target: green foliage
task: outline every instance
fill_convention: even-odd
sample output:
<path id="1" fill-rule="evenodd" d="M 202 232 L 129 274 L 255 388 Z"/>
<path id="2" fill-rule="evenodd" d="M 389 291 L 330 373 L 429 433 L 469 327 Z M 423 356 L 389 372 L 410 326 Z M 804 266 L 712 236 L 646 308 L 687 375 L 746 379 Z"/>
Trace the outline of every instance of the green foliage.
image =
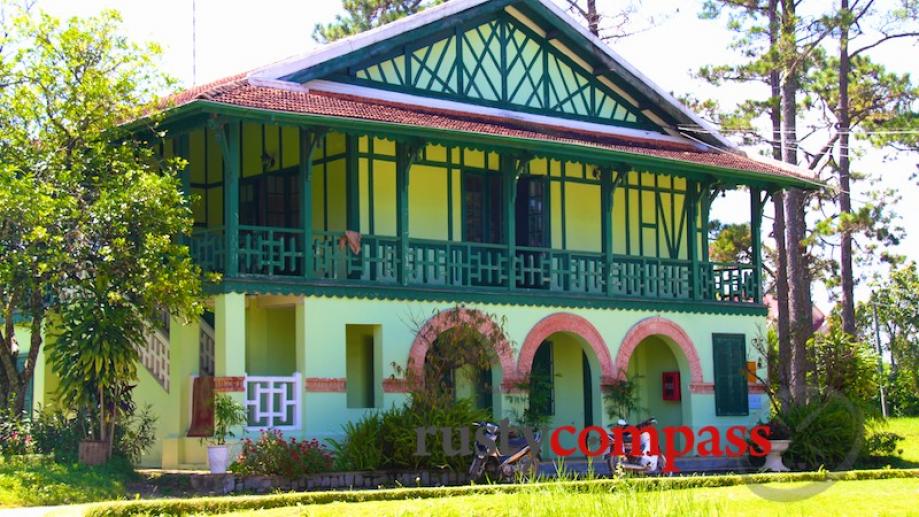
<path id="1" fill-rule="evenodd" d="M 230 396 L 224 393 L 217 393 L 214 398 L 214 431 L 211 441 L 216 445 L 226 445 L 226 439 L 235 437 L 232 429 L 247 423 L 247 416 L 244 407 Z"/>
<path id="2" fill-rule="evenodd" d="M 87 413 L 73 413 L 51 408 L 41 408 L 35 415 L 31 422 L 31 432 L 34 443 L 35 452 L 48 456 L 60 463 L 75 463 L 78 458 L 78 447 L 85 434 L 84 428 L 93 425 Z M 116 423 L 114 434 L 113 455 L 136 464 L 155 442 L 155 419 L 148 405 L 138 412 L 132 412 Z"/>
<path id="3" fill-rule="evenodd" d="M 863 454 L 869 457 L 885 457 L 894 456 L 899 454 L 903 451 L 898 446 L 900 442 L 904 440 L 904 436 L 888 431 L 873 431 L 866 438 Z"/>
<path id="4" fill-rule="evenodd" d="M 31 423 L 31 429 L 35 445 L 36 452 L 50 456 L 60 463 L 72 463 L 77 461 L 78 455 L 78 446 L 84 435 L 83 429 L 88 423 L 80 421 L 86 417 L 85 413 L 68 414 L 58 409 L 48 408 L 41 408 L 35 414 Z"/>
<path id="5" fill-rule="evenodd" d="M 822 468 L 832 470 L 845 470 L 851 468 L 862 452 L 865 441 L 866 431 L 864 419 L 861 411 L 842 396 L 834 395 L 822 400 L 818 400 L 784 409 L 778 417 L 791 430 L 791 443 L 787 452 L 782 455 L 787 465 L 812 470 Z"/>
<path id="6" fill-rule="evenodd" d="M 7 457 L 17 455 L 24 455 L 32 452 L 33 446 L 33 441 L 28 422 L 21 418 L 10 409 L 0 408 L 0 457 Z"/>
<path id="7" fill-rule="evenodd" d="M 317 42 L 326 43 L 359 33 L 415 13 L 422 10 L 428 6 L 441 3 L 445 0 L 436 0 L 429 2 L 422 0 L 344 0 L 343 7 L 346 13 L 345 15 L 336 15 L 335 21 L 327 24 L 316 24 L 313 31 L 313 37 Z"/>
<path id="8" fill-rule="evenodd" d="M 412 402 L 408 405 L 370 414 L 359 421 L 344 427 L 345 437 L 342 442 L 331 441 L 337 460 L 337 468 L 348 470 L 442 468 L 461 470 L 467 469 L 470 458 L 462 455 L 448 456 L 444 451 L 444 438 L 438 429 L 445 428 L 454 430 L 449 447 L 455 451 L 461 448 L 461 429 L 468 429 L 470 438 L 474 437 L 473 423 L 488 418 L 484 411 L 474 408 L 469 399 L 461 399 L 444 406 L 434 406 Z M 429 454 L 425 456 L 418 456 L 417 429 L 435 427 L 439 432 L 426 437 L 426 449 Z"/>
<path id="9" fill-rule="evenodd" d="M 603 386 L 603 399 L 608 418 L 612 421 L 616 421 L 621 418 L 629 421 L 632 414 L 638 410 L 640 398 L 638 392 L 638 376 L 633 376 L 625 379 L 621 379 L 617 380 L 611 384 Z"/>
<path id="10" fill-rule="evenodd" d="M 912 469 L 885 469 L 881 470 L 837 473 L 827 471 L 777 474 L 730 475 L 611 479 L 526 484 L 478 485 L 454 487 L 408 488 L 373 490 L 307 492 L 257 496 L 211 497 L 188 499 L 170 499 L 112 502 L 93 505 L 86 509 L 85 517 L 115 517 L 140 515 L 179 515 L 217 513 L 251 510 L 265 511 L 269 509 L 335 503 L 378 501 L 402 501 L 497 494 L 517 494 L 543 489 L 554 489 L 576 494 L 630 490 L 644 491 L 737 486 L 762 483 L 787 483 L 834 480 L 843 481 L 898 479 L 912 480 L 919 479 L 919 471 Z M 543 496 L 539 500 L 548 505 L 552 497 Z"/>
<path id="11" fill-rule="evenodd" d="M 17 392 L 16 409 L 22 409 L 23 390 L 32 376 L 49 315 L 69 314 L 55 322 L 65 323 L 74 315 L 82 327 L 62 330 L 75 339 L 92 331 L 90 319 L 117 311 L 116 320 L 128 324 L 128 337 L 117 346 L 113 335 L 95 338 L 98 351 L 77 366 L 66 367 L 68 391 L 92 371 L 99 389 L 91 397 L 113 399 L 131 368 L 120 363 L 131 354 L 124 349 L 138 327 L 162 309 L 187 317 L 200 311 L 200 271 L 192 262 L 186 245 L 175 237 L 190 233 L 194 221 L 177 174 L 183 160 L 160 160 L 153 152 L 162 135 L 153 126 L 131 135 L 120 125 L 148 111 L 170 82 L 152 65 L 159 48 L 134 44 L 121 33 L 121 19 L 111 10 L 90 18 L 71 18 L 63 22 L 46 14 L 20 11 L 10 2 L 3 1 L 4 20 L 0 48 L 0 142 L 0 246 L 0 316 L 9 323 L 15 311 L 27 317 L 31 328 L 30 354 L 23 368 L 17 369 L 11 353 L 17 348 L 13 325 L 0 329 L 0 365 L 4 392 Z"/>
<path id="12" fill-rule="evenodd" d="M 286 441 L 280 431 L 262 431 L 258 440 L 254 442 L 249 439 L 244 440 L 242 450 L 239 456 L 230 466 L 229 471 L 242 475 L 274 475 L 294 479 L 307 475 L 328 471 L 333 463 L 333 456 L 317 440 L 299 441 L 292 437 Z"/>
<path id="13" fill-rule="evenodd" d="M 124 498 L 126 482 L 132 480 L 134 475 L 127 461 L 116 459 L 103 466 L 95 467 L 82 466 L 75 463 L 61 463 L 44 456 L 19 456 L 0 461 L 0 507 L 41 506 L 84 503 Z"/>
<path id="14" fill-rule="evenodd" d="M 889 376 L 885 381 L 888 391 L 888 402 L 892 415 L 919 415 L 919 268 L 914 261 L 891 268 L 889 275 L 875 279 L 871 296 L 868 302 L 859 305 L 857 312 L 860 334 L 871 340 L 875 339 L 873 313 L 876 308 L 880 330 L 891 360 Z"/>
<path id="15" fill-rule="evenodd" d="M 155 426 L 156 418 L 152 412 L 152 406 L 148 405 L 142 409 L 129 414 L 116 425 L 114 434 L 115 446 L 115 453 L 122 456 L 133 464 L 138 464 L 146 452 L 152 447 L 156 440 Z"/>
<path id="16" fill-rule="evenodd" d="M 834 313 L 829 317 L 825 332 L 815 334 L 809 343 L 809 352 L 812 365 L 809 384 L 815 387 L 822 396 L 831 393 L 842 394 L 855 403 L 863 406 L 873 401 L 878 391 L 877 384 L 877 356 L 872 347 L 867 343 L 856 339 L 842 330 L 842 323 L 838 314 Z"/>
<path id="17" fill-rule="evenodd" d="M 710 240 L 709 247 L 709 259 L 716 262 L 752 263 L 752 241 L 750 227 L 748 223 L 728 224 L 723 224 L 718 220 L 710 220 L 709 236 Z"/>

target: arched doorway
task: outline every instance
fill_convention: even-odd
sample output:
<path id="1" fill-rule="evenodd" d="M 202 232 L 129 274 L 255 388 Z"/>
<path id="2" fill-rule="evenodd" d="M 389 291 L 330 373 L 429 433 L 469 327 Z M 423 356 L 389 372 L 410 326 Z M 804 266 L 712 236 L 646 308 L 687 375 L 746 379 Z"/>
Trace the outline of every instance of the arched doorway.
<path id="1" fill-rule="evenodd" d="M 501 329 L 489 316 L 479 311 L 462 307 L 457 307 L 437 313 L 424 324 L 415 337 L 410 351 L 408 368 L 413 382 L 436 383 L 455 398 L 470 398 L 476 406 L 491 410 L 494 419 L 502 416 L 502 399 L 501 388 L 503 382 L 514 382 L 516 370 L 512 349 Z M 485 361 L 475 361 L 483 367 L 471 368 L 462 361 L 463 354 L 449 353 L 463 347 L 482 344 Z"/>
<path id="2" fill-rule="evenodd" d="M 579 430 L 592 425 L 603 425 L 604 417 L 600 385 L 612 377 L 612 363 L 608 348 L 597 330 L 585 318 L 567 313 L 557 313 L 544 318 L 530 331 L 522 347 L 518 364 L 518 372 L 529 380 L 529 390 L 526 410 L 536 419 L 542 417 L 542 423 L 552 428 L 571 425 Z M 568 448 L 576 447 L 576 437 L 563 433 L 560 437 L 562 446 Z"/>
<path id="3" fill-rule="evenodd" d="M 623 340 L 616 357 L 617 378 L 634 380 L 637 384 L 638 408 L 629 419 L 633 423 L 652 416 L 657 418 L 660 426 L 692 425 L 692 405 L 690 399 L 691 388 L 702 384 L 702 370 L 696 348 L 684 330 L 677 324 L 664 318 L 652 317 L 640 321 L 631 328 Z M 679 400 L 668 399 L 665 390 L 665 373 L 679 372 Z"/>

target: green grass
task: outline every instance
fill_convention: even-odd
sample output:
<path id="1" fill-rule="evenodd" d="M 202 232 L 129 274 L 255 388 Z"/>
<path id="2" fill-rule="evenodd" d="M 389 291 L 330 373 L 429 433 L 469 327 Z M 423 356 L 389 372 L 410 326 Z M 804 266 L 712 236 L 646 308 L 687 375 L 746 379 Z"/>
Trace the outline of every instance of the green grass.
<path id="1" fill-rule="evenodd" d="M 107 465 L 98 467 L 89 467 L 72 464 L 58 464 L 49 458 L 40 456 L 27 456 L 5 459 L 0 458 L 0 508 L 11 507 L 74 504 L 123 498 L 125 492 L 124 485 L 133 475 L 130 466 L 121 461 L 114 461 Z"/>
<path id="2" fill-rule="evenodd" d="M 900 418 L 893 418 L 888 421 L 887 430 L 904 436 L 904 441 L 900 443 L 900 447 L 903 451 L 901 457 L 903 461 L 911 463 L 915 466 L 919 466 L 919 417 L 902 417 Z"/>
<path id="3" fill-rule="evenodd" d="M 919 494 L 919 478 L 807 483 L 772 483 L 764 485 L 690 489 L 684 490 L 615 491 L 598 490 L 582 494 L 551 485 L 515 494 L 480 495 L 433 499 L 295 506 L 262 511 L 256 510 L 227 514 L 234 517 L 253 516 L 281 517 L 291 515 L 300 515 L 337 517 L 342 515 L 377 517 L 404 515 L 436 515 L 441 516 L 494 515 L 546 516 L 563 515 L 681 516 L 735 515 L 760 516 L 832 515 L 836 516 L 897 515 L 919 515 L 915 502 Z M 799 493 L 810 493 L 809 489 L 821 491 L 811 497 L 796 500 Z M 771 497 L 767 499 L 755 491 L 769 489 Z"/>

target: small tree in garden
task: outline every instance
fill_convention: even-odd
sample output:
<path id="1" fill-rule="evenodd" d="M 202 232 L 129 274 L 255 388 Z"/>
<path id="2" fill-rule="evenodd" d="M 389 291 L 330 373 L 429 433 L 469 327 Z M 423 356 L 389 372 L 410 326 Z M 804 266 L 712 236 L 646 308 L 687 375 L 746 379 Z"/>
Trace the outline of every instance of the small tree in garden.
<path id="1" fill-rule="evenodd" d="M 214 411 L 214 431 L 212 439 L 213 443 L 220 446 L 225 445 L 227 438 L 232 438 L 236 436 L 232 431 L 233 428 L 244 424 L 248 421 L 245 410 L 243 406 L 224 393 L 220 393 L 215 396 L 213 401 Z"/>
<path id="2" fill-rule="evenodd" d="M 161 135 L 152 127 L 142 135 L 130 132 L 121 125 L 146 113 L 170 82 L 152 64 L 158 48 L 136 46 L 119 33 L 120 17 L 110 10 L 96 17 L 59 21 L 45 14 L 19 10 L 13 3 L 0 0 L 3 27 L 0 33 L 0 316 L 5 324 L 0 329 L 1 392 L 14 393 L 13 410 L 20 415 L 46 330 L 58 335 L 57 344 L 48 352 L 53 371 L 61 377 L 61 400 L 98 415 L 92 436 L 110 437 L 118 405 L 128 397 L 143 328 L 161 308 L 179 316 L 190 316 L 200 311 L 200 271 L 191 261 L 188 250 L 177 236 L 190 234 L 193 222 L 191 210 L 181 191 L 177 174 L 182 160 L 161 160 L 153 153 L 153 144 Z M 25 318 L 31 329 L 31 344 L 24 366 L 18 369 L 15 360 L 20 348 L 12 321 L 15 314 Z"/>

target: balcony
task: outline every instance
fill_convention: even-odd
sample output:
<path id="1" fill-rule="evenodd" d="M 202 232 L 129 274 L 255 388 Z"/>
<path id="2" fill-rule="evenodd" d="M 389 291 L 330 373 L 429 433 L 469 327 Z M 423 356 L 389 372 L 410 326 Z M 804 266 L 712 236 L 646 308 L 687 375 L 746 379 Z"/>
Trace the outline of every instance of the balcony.
<path id="1" fill-rule="evenodd" d="M 592 300 L 703 302 L 735 306 L 761 306 L 760 281 L 753 265 L 682 260 L 491 244 L 407 238 L 405 247 L 398 236 L 361 235 L 358 254 L 342 241 L 342 232 L 313 231 L 309 255 L 304 254 L 304 233 L 301 229 L 240 226 L 238 236 L 237 266 L 228 270 L 224 229 L 219 227 L 195 231 L 191 240 L 192 256 L 205 270 L 223 273 L 226 279 L 241 278 L 265 283 L 278 282 L 307 286 L 398 287 L 422 291 L 427 290 L 544 296 L 563 302 L 564 297 Z"/>

